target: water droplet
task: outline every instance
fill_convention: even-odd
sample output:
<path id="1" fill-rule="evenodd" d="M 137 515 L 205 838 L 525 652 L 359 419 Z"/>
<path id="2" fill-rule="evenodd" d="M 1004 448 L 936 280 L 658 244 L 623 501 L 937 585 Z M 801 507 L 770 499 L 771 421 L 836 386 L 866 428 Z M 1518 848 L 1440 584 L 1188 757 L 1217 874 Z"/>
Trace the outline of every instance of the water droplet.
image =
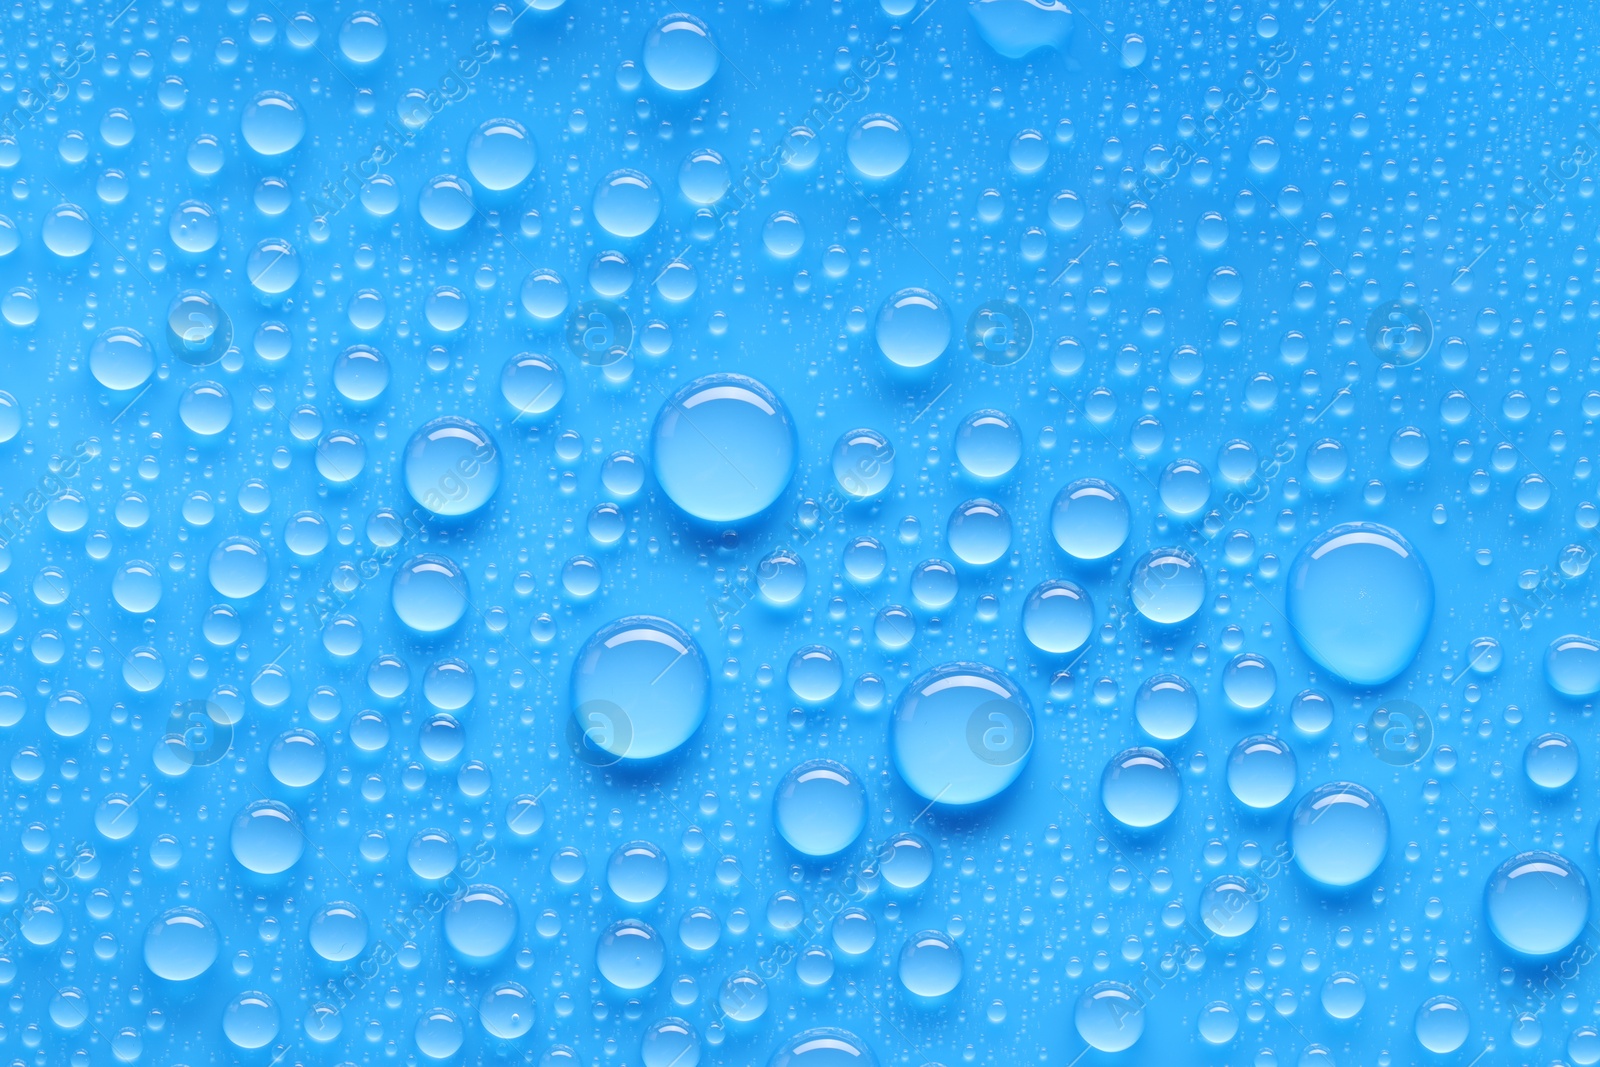
<path id="1" fill-rule="evenodd" d="M 1034 723 L 1027 697 L 1007 676 L 987 666 L 971 663 L 952 663 L 933 668 L 907 686 L 896 705 L 891 733 L 892 756 L 906 784 L 926 800 L 952 806 L 974 805 L 998 795 L 1022 773 L 1033 744 Z"/>
<path id="2" fill-rule="evenodd" d="M 657 480 L 671 501 L 692 517 L 712 523 L 738 522 L 763 512 L 784 492 L 794 474 L 798 449 L 796 431 L 786 408 L 773 392 L 755 379 L 735 374 L 714 374 L 696 380 L 683 387 L 659 410 L 652 433 L 652 453 Z"/>
<path id="3" fill-rule="evenodd" d="M 1416 551 L 1396 530 L 1375 523 L 1359 522 L 1336 525 L 1312 540 L 1300 552 L 1289 572 L 1287 607 L 1292 633 L 1309 658 L 1353 686 L 1376 686 L 1393 679 L 1411 664 L 1427 632 L 1433 609 L 1433 585 L 1428 569 Z"/>
<path id="4" fill-rule="evenodd" d="M 1387 855 L 1389 827 L 1386 811 L 1376 796 L 1363 786 L 1346 782 L 1332 782 L 1311 790 L 1296 805 L 1290 829 L 1290 840 L 1295 863 L 1313 881 L 1327 887 L 1342 889 L 1363 881 L 1376 871 Z"/>
<path id="5" fill-rule="evenodd" d="M 779 783 L 775 797 L 774 812 L 776 828 L 787 843 L 797 851 L 807 856 L 820 857 L 835 855 L 852 845 L 865 826 L 867 800 L 864 786 L 853 771 L 837 761 L 818 759 L 805 762 L 791 769 Z"/>

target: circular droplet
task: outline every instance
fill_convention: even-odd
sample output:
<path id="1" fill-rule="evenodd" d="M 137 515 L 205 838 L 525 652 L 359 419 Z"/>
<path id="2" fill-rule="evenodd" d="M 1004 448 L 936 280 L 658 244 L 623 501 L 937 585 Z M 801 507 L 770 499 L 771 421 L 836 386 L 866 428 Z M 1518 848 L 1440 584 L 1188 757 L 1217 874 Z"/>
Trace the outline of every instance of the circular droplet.
<path id="1" fill-rule="evenodd" d="M 145 933 L 143 951 L 146 965 L 157 977 L 171 981 L 186 981 L 203 975 L 216 960 L 220 940 L 215 925 L 203 912 L 191 907 L 177 907 L 167 911 L 150 924 Z"/>
<path id="2" fill-rule="evenodd" d="M 661 210 L 661 196 L 649 177 L 636 170 L 624 169 L 611 172 L 597 187 L 593 200 L 593 213 L 595 221 L 607 232 L 619 238 L 633 238 L 644 234 L 655 225 Z"/>
<path id="3" fill-rule="evenodd" d="M 624 616 L 600 629 L 587 641 L 572 667 L 571 694 L 573 720 L 582 744 L 591 756 L 611 760 L 651 760 L 678 750 L 699 728 L 706 714 L 710 685 L 709 673 L 699 645 L 677 624 L 656 616 Z"/>
<path id="4" fill-rule="evenodd" d="M 908 287 L 897 292 L 887 299 L 879 310 L 875 332 L 876 343 L 883 354 L 891 363 L 903 368 L 914 369 L 926 366 L 940 358 L 949 346 L 952 330 L 950 314 L 943 300 L 928 290 Z"/>
<path id="5" fill-rule="evenodd" d="M 1198 720 L 1199 700 L 1193 686 L 1184 678 L 1171 674 L 1160 674 L 1146 680 L 1136 694 L 1134 704 L 1135 716 L 1139 725 L 1149 736 L 1158 741 L 1173 741 L 1186 736 Z"/>
<path id="6" fill-rule="evenodd" d="M 1068 655 L 1078 651 L 1088 641 L 1094 625 L 1094 608 L 1086 592 L 1073 582 L 1061 580 L 1043 582 L 1031 592 L 1023 608 L 1022 623 L 1024 633 L 1030 643 L 1041 652 L 1059 655 Z"/>
<path id="7" fill-rule="evenodd" d="M 1414 548 L 1395 530 L 1373 522 L 1338 524 L 1316 537 L 1301 550 L 1288 575 L 1287 613 L 1296 641 L 1312 660 L 1350 684 L 1367 687 L 1386 683 L 1410 666 L 1428 630 L 1433 610 L 1433 586 L 1428 569 Z"/>
<path id="8" fill-rule="evenodd" d="M 1297 765 L 1292 749 L 1280 739 L 1262 735 L 1244 738 L 1234 748 L 1228 761 L 1227 778 L 1230 791 L 1239 802 L 1252 809 L 1265 810 L 1281 804 L 1293 791 L 1296 779 Z"/>
<path id="9" fill-rule="evenodd" d="M 607 870 L 607 884 L 617 897 L 629 903 L 642 904 L 655 900 L 666 887 L 669 871 L 667 858 L 660 848 L 647 841 L 635 841 L 621 846 L 612 854 Z"/>
<path id="10" fill-rule="evenodd" d="M 222 596 L 232 599 L 246 599 L 262 589 L 268 577 L 268 558 L 261 545 L 250 538 L 235 536 L 224 540 L 213 550 L 208 563 L 208 578 L 213 589 Z"/>
<path id="11" fill-rule="evenodd" d="M 787 670 L 786 679 L 790 689 L 798 699 L 811 704 L 820 704 L 832 699 L 841 688 L 844 676 L 843 667 L 837 654 L 825 646 L 809 645 L 797 650 L 791 658 Z"/>
<path id="12" fill-rule="evenodd" d="M 1052 530 L 1056 543 L 1071 557 L 1087 561 L 1102 559 L 1118 551 L 1127 540 L 1131 524 L 1130 510 L 1122 492 L 1109 483 L 1096 478 L 1084 478 L 1070 484 L 1059 492 L 1053 504 L 1051 520 Z"/>
<path id="13" fill-rule="evenodd" d="M 1457 998 L 1441 995 L 1430 998 L 1419 1007 L 1414 1020 L 1414 1029 L 1418 1042 L 1429 1052 L 1444 1054 L 1455 1052 L 1465 1043 L 1470 1033 L 1470 1021 L 1465 1008 Z"/>
<path id="14" fill-rule="evenodd" d="M 1552 641 L 1545 655 L 1545 675 L 1550 686 L 1564 696 L 1582 699 L 1600 693 L 1600 643 L 1584 636 L 1568 634 Z"/>
<path id="15" fill-rule="evenodd" d="M 955 451 L 958 462 L 966 472 L 976 478 L 990 480 L 1002 479 L 1014 469 L 1022 454 L 1022 434 L 1015 421 L 1005 413 L 991 408 L 971 413 L 962 420 L 956 432 Z"/>
<path id="16" fill-rule="evenodd" d="M 252 150 L 263 156 L 281 155 L 295 148 L 303 138 L 306 126 L 305 116 L 294 99 L 284 92 L 269 90 L 260 93 L 245 107 L 241 117 L 241 131 L 245 141 Z"/>
<path id="17" fill-rule="evenodd" d="M 1490 929 L 1507 949 L 1528 957 L 1549 957 L 1566 951 L 1584 930 L 1589 918 L 1589 891 L 1583 873 L 1565 857 L 1550 851 L 1529 851 L 1505 861 L 1491 877 L 1486 888 L 1485 902 Z"/>
<path id="18" fill-rule="evenodd" d="M 867 797 L 861 781 L 847 766 L 831 760 L 819 759 L 805 762 L 790 770 L 778 785 L 774 803 L 775 825 L 784 840 L 797 851 L 807 856 L 824 857 L 839 853 L 853 844 L 865 826 Z"/>
<path id="19" fill-rule="evenodd" d="M 457 953 L 471 961 L 489 961 L 499 956 L 512 942 L 518 926 L 517 906 L 504 891 L 493 885 L 478 884 L 469 886 L 452 899 L 444 914 L 444 928 L 446 940 Z"/>
<path id="20" fill-rule="evenodd" d="M 530 1031 L 535 1018 L 535 1000 L 526 988 L 514 982 L 504 982 L 491 987 L 485 993 L 479 1005 L 479 1020 L 485 1031 L 493 1037 L 509 1041 L 522 1037 Z"/>
<path id="21" fill-rule="evenodd" d="M 267 994 L 254 991 L 239 993 L 228 1005 L 223 1015 L 223 1032 L 230 1042 L 240 1049 L 251 1050 L 264 1048 L 278 1036 L 281 1022 L 276 1004 Z"/>
<path id="22" fill-rule="evenodd" d="M 1275 694 L 1276 672 L 1270 661 L 1255 653 L 1244 653 L 1234 657 L 1223 672 L 1223 689 L 1229 700 L 1239 709 L 1249 711 L 1257 710 L 1266 704 Z"/>
<path id="23" fill-rule="evenodd" d="M 413 499 L 434 514 L 453 518 L 469 515 L 484 507 L 499 486 L 501 465 L 499 450 L 493 438 L 477 423 L 453 415 L 432 419 L 417 430 L 408 443 L 403 460 L 406 487 Z"/>
<path id="24" fill-rule="evenodd" d="M 1146 830 L 1164 823 L 1176 811 L 1181 793 L 1181 783 L 1177 769 L 1165 755 L 1153 748 L 1136 747 L 1123 751 L 1109 762 L 1102 776 L 1101 799 L 1106 811 L 1123 826 L 1135 830 Z"/>
<path id="25" fill-rule="evenodd" d="M 469 139 L 466 156 L 468 169 L 475 181 L 485 189 L 498 192 L 512 189 L 523 183 L 532 172 L 537 162 L 537 150 L 534 140 L 520 123 L 508 118 L 492 118 L 481 124 Z"/>
<path id="26" fill-rule="evenodd" d="M 1021 774 L 1033 745 L 1034 723 L 1027 697 L 1007 676 L 987 666 L 973 663 L 952 663 L 933 668 L 909 684 L 897 702 L 891 730 L 892 754 L 901 776 L 912 789 L 926 800 L 953 806 L 974 805 L 998 795 Z"/>
<path id="27" fill-rule="evenodd" d="M 665 964 L 665 946 L 659 934 L 646 923 L 632 919 L 626 919 L 614 924 L 603 933 L 596 948 L 596 963 L 603 977 L 614 986 L 623 990 L 639 990 L 649 986 L 660 976 Z"/>
<path id="28" fill-rule="evenodd" d="M 1306 794 L 1296 806 L 1290 829 L 1290 842 L 1295 863 L 1312 880 L 1327 887 L 1345 888 L 1363 881 L 1377 870 L 1387 855 L 1389 830 L 1386 812 L 1377 797 L 1365 787 L 1347 782 L 1334 782 L 1317 787 Z"/>
<path id="29" fill-rule="evenodd" d="M 1135 607 L 1141 615 L 1153 622 L 1164 625 L 1177 625 L 1193 617 L 1203 604 L 1206 592 L 1206 578 L 1202 566 L 1192 554 L 1181 548 L 1158 548 L 1149 552 L 1136 563 L 1129 580 L 1130 596 Z"/>
<path id="30" fill-rule="evenodd" d="M 947 936 L 937 931 L 925 930 L 909 937 L 901 951 L 898 963 L 898 976 L 902 985 L 914 995 L 929 998 L 942 997 L 954 990 L 961 981 L 963 970 L 962 950 Z"/>
<path id="31" fill-rule="evenodd" d="M 910 158 L 912 145 L 910 137 L 897 118 L 880 113 L 865 116 L 855 124 L 847 140 L 846 151 L 850 162 L 861 175 L 872 179 L 886 179 L 898 173 Z"/>
<path id="32" fill-rule="evenodd" d="M 311 920 L 308 939 L 312 949 L 323 959 L 333 962 L 344 962 L 355 958 L 365 950 L 369 935 L 366 917 L 356 905 L 344 902 L 332 902 L 317 910 Z"/>
<path id="33" fill-rule="evenodd" d="M 659 411 L 651 434 L 655 475 L 665 493 L 679 508 L 694 518 L 713 523 L 739 522 L 763 512 L 786 490 L 794 474 L 798 449 L 796 432 L 787 410 L 775 394 L 759 381 L 737 374 L 714 374 L 696 380 L 681 388 Z"/>
<path id="34" fill-rule="evenodd" d="M 1200 907 L 1202 920 L 1207 928 L 1218 936 L 1231 938 L 1243 936 L 1256 926 L 1260 911 L 1260 893 L 1252 880 L 1241 876 L 1229 875 L 1215 879 L 1202 893 Z"/>
<path id="35" fill-rule="evenodd" d="M 1144 1003 L 1132 987 L 1119 982 L 1103 981 L 1092 986 L 1081 995 L 1076 1006 L 1074 1021 L 1080 1037 L 1091 1047 L 1102 1052 L 1121 1052 L 1136 1043 L 1142 1035 L 1144 1027 Z"/>
<path id="36" fill-rule="evenodd" d="M 867 499 L 882 493 L 892 481 L 894 472 L 894 450 L 884 435 L 873 429 L 857 429 L 841 435 L 835 445 L 832 457 L 832 468 L 836 481 L 845 492 L 856 499 Z"/>
<path id="37" fill-rule="evenodd" d="M 248 805 L 233 821 L 230 839 L 231 850 L 236 860 L 247 869 L 259 874 L 276 875 L 288 870 L 298 862 L 304 850 L 304 836 L 297 819 L 286 805 L 270 800 L 260 800 Z"/>
<path id="38" fill-rule="evenodd" d="M 448 558 L 432 554 L 420 554 L 409 559 L 397 569 L 391 585 L 391 603 L 399 619 L 416 632 L 426 634 L 438 633 L 453 627 L 466 612 L 469 602 L 467 579 L 456 564 Z"/>
<path id="39" fill-rule="evenodd" d="M 947 526 L 947 541 L 953 554 L 963 562 L 973 566 L 988 566 L 1002 558 L 1010 550 L 1012 534 L 1011 520 L 1003 508 L 991 500 L 979 498 L 964 502 L 953 511 Z"/>
<path id="40" fill-rule="evenodd" d="M 126 327 L 114 327 L 101 334 L 92 345 L 89 355 L 89 368 L 96 381 L 106 388 L 116 391 L 126 391 L 140 388 L 148 381 L 155 368 L 155 357 L 152 347 L 139 331 Z"/>
<path id="41" fill-rule="evenodd" d="M 720 54 L 705 23 L 690 14 L 674 13 L 661 18 L 647 35 L 643 47 L 643 65 L 650 78 L 664 89 L 679 92 L 689 92 L 704 86 L 718 70 Z"/>
<path id="42" fill-rule="evenodd" d="M 1572 739 L 1558 733 L 1545 733 L 1530 742 L 1525 752 L 1524 761 L 1525 772 L 1532 783 L 1542 789 L 1555 790 L 1561 789 L 1570 784 L 1576 775 L 1579 767 L 1579 749 Z"/>

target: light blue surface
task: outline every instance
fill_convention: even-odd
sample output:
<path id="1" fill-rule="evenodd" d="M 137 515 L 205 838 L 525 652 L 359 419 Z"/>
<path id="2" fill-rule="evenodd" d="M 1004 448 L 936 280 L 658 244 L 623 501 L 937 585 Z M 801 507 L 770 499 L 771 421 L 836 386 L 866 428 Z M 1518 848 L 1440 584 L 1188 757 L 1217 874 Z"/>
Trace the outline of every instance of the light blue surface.
<path id="1" fill-rule="evenodd" d="M 34 0 L 0 23 L 0 992 L 0 1060 L 35 1066 L 532 1062 L 551 1067 L 1221 1064 L 1240 1066 L 1600 1063 L 1594 726 L 1600 667 L 1591 584 L 1596 356 L 1594 18 L 1584 9 L 1196 2 L 1070 7 L 1058 0 L 759 1 L 676 10 L 550 0 L 300 9 L 270 3 Z"/>

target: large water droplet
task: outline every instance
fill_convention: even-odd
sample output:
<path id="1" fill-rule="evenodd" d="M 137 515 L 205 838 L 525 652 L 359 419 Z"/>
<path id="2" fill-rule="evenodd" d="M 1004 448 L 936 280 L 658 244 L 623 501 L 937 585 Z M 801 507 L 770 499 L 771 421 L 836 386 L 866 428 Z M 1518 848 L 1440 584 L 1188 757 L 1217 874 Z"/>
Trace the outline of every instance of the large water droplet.
<path id="1" fill-rule="evenodd" d="M 877 1060 L 865 1043 L 851 1031 L 830 1027 L 820 1027 L 803 1031 L 783 1044 L 772 1057 L 768 1067 L 877 1067 Z"/>
<path id="2" fill-rule="evenodd" d="M 1073 482 L 1059 492 L 1052 507 L 1051 526 L 1056 543 L 1073 558 L 1088 561 L 1102 559 L 1119 550 L 1127 540 L 1131 521 L 1129 507 L 1122 493 L 1110 483 L 1094 478 L 1085 478 Z"/>
<path id="3" fill-rule="evenodd" d="M 412 436 L 404 454 L 404 471 L 407 490 L 415 501 L 438 516 L 455 517 L 470 515 L 488 502 L 499 485 L 501 462 L 498 448 L 494 440 L 480 425 L 465 418 L 445 416 L 427 422 Z"/>
<path id="4" fill-rule="evenodd" d="M 298 145 L 304 136 L 306 125 L 304 114 L 294 99 L 286 93 L 274 90 L 260 92 L 245 108 L 241 117 L 241 132 L 249 147 L 263 156 L 275 156 L 288 152 Z"/>
<path id="5" fill-rule="evenodd" d="M 191 907 L 178 907 L 167 911 L 150 924 L 145 933 L 143 949 L 146 965 L 158 977 L 171 981 L 186 981 L 204 974 L 216 960 L 220 940 L 214 924 L 203 912 Z"/>
<path id="6" fill-rule="evenodd" d="M 637 990 L 646 988 L 660 976 L 665 964 L 665 946 L 661 937 L 651 926 L 638 920 L 626 919 L 614 924 L 603 933 L 596 948 L 596 962 L 603 978 L 621 990 Z"/>
<path id="7" fill-rule="evenodd" d="M 1130 597 L 1137 611 L 1150 621 L 1165 625 L 1177 625 L 1193 617 L 1205 601 L 1206 579 L 1203 567 L 1192 554 L 1182 548 L 1158 548 L 1147 553 L 1135 565 L 1129 580 Z"/>
<path id="8" fill-rule="evenodd" d="M 1131 986 L 1116 981 L 1103 981 L 1092 986 L 1081 995 L 1076 1006 L 1074 1020 L 1080 1037 L 1091 1047 L 1102 1052 L 1120 1052 L 1130 1047 L 1141 1038 L 1145 1025 L 1143 1000 Z"/>
<path id="9" fill-rule="evenodd" d="M 399 566 L 391 583 L 391 601 L 397 616 L 408 626 L 419 633 L 430 634 L 441 632 L 455 625 L 466 612 L 469 605 L 467 578 L 453 561 L 443 556 L 425 553 L 413 557 Z"/>
<path id="10" fill-rule="evenodd" d="M 248 805 L 233 821 L 230 840 L 231 849 L 236 860 L 247 869 L 259 874 L 274 875 L 286 871 L 300 860 L 304 847 L 304 837 L 297 818 L 286 805 L 270 800 L 259 800 Z"/>
<path id="11" fill-rule="evenodd" d="M 973 663 L 952 663 L 936 667 L 915 679 L 899 697 L 891 729 L 891 746 L 896 765 L 907 784 L 924 799 L 952 806 L 974 805 L 997 795 L 1017 778 L 1025 766 L 1033 744 L 1034 724 L 1027 697 L 1007 676 L 987 666 Z"/>
<path id="12" fill-rule="evenodd" d="M 1387 814 L 1377 796 L 1363 786 L 1346 782 L 1333 782 L 1317 787 L 1306 794 L 1296 806 L 1290 829 L 1290 840 L 1295 863 L 1312 880 L 1327 887 L 1345 888 L 1363 881 L 1377 870 L 1387 855 L 1389 831 Z"/>
<path id="13" fill-rule="evenodd" d="M 1023 631 L 1029 642 L 1042 652 L 1060 655 L 1068 655 L 1077 651 L 1088 641 L 1094 625 L 1094 607 L 1087 594 L 1081 587 L 1070 581 L 1056 580 L 1042 583 L 1031 592 L 1024 605 L 1022 617 Z"/>
<path id="14" fill-rule="evenodd" d="M 713 374 L 683 386 L 659 411 L 651 436 L 656 478 L 672 502 L 689 515 L 707 522 L 727 523 L 745 520 L 765 510 L 785 491 L 794 473 L 798 448 L 795 429 L 786 408 L 773 392 L 755 379 L 736 374 Z"/>
<path id="15" fill-rule="evenodd" d="M 846 766 L 833 760 L 818 759 L 805 762 L 790 770 L 779 783 L 774 804 L 775 823 L 780 834 L 791 847 L 807 856 L 822 857 L 834 855 L 849 847 L 859 836 L 866 823 L 866 792 L 858 776 Z"/>
<path id="16" fill-rule="evenodd" d="M 1181 793 L 1181 782 L 1177 769 L 1165 755 L 1153 748 L 1135 747 L 1118 754 L 1107 765 L 1101 780 L 1101 800 L 1107 812 L 1123 826 L 1135 830 L 1146 830 L 1164 823 L 1176 811 Z"/>
<path id="17" fill-rule="evenodd" d="M 1580 699 L 1600 693 L 1600 643 L 1588 637 L 1570 634 L 1558 638 L 1551 643 L 1545 655 L 1544 667 L 1547 681 L 1559 694 Z"/>
<path id="18" fill-rule="evenodd" d="M 1354 686 L 1376 686 L 1393 679 L 1411 664 L 1427 632 L 1433 609 L 1433 588 L 1429 571 L 1418 553 L 1397 531 L 1377 523 L 1359 522 L 1336 525 L 1318 536 L 1301 550 L 1288 574 L 1287 613 L 1297 643 L 1315 662 Z"/>
<path id="19" fill-rule="evenodd" d="M 1565 857 L 1550 851 L 1527 851 L 1504 862 L 1490 878 L 1484 896 L 1490 928 L 1501 943 L 1514 952 L 1531 957 L 1547 957 L 1566 951 L 1582 932 L 1589 920 L 1589 891 L 1583 873 Z"/>
<path id="20" fill-rule="evenodd" d="M 651 760 L 677 750 L 694 734 L 705 717 L 710 685 L 708 669 L 698 644 L 678 625 L 656 616 L 623 617 L 601 628 L 587 641 L 573 665 L 571 680 L 572 715 L 583 744 L 592 755 L 601 759 Z"/>
<path id="21" fill-rule="evenodd" d="M 506 892 L 494 885 L 479 884 L 468 887 L 452 900 L 444 915 L 444 928 L 447 941 L 456 952 L 470 961 L 489 961 L 499 956 L 512 942 L 518 926 L 517 906 Z"/>
<path id="22" fill-rule="evenodd" d="M 890 362 L 902 368 L 914 369 L 924 367 L 941 357 L 948 347 L 952 332 L 950 314 L 942 299 L 926 289 L 907 288 L 896 292 L 885 301 L 878 314 L 875 335 L 878 347 Z"/>
<path id="23" fill-rule="evenodd" d="M 101 334 L 92 345 L 89 356 L 89 367 L 94 379 L 107 389 L 125 391 L 140 388 L 148 381 L 155 368 L 155 356 L 150 344 L 138 331 L 128 327 L 114 327 Z"/>
<path id="24" fill-rule="evenodd" d="M 643 46 L 643 64 L 651 79 L 663 88 L 679 92 L 690 92 L 706 84 L 715 74 L 719 66 L 720 54 L 705 23 L 690 14 L 674 13 L 661 18 L 647 35 Z"/>

